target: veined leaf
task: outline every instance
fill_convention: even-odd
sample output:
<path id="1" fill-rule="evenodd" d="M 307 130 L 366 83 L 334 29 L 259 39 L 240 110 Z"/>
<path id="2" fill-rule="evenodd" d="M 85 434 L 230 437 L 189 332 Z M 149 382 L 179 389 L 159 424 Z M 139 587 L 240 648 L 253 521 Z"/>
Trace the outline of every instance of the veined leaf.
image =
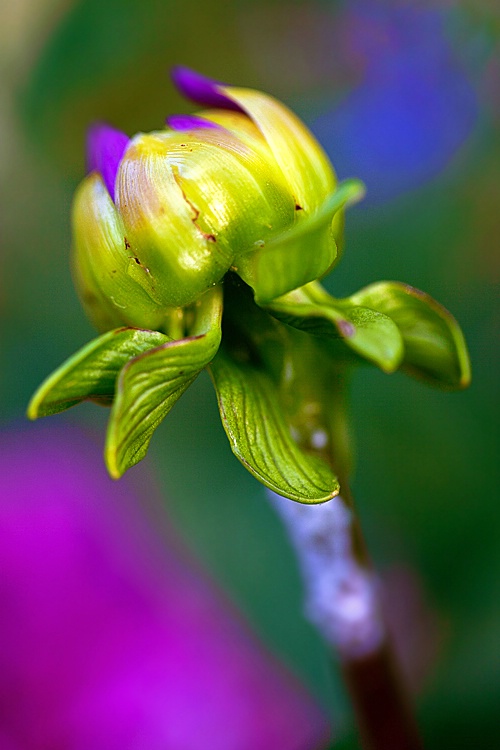
<path id="1" fill-rule="evenodd" d="M 102 335 L 85 346 L 65 362 L 51 375 L 46 379 L 33 396 L 29 405 L 27 415 L 31 419 L 58 413 L 85 400 L 91 400 L 107 405 L 111 403 L 114 395 L 117 376 L 121 369 L 128 360 L 144 352 L 168 341 L 168 337 L 158 332 L 131 328 L 120 328 Z"/>
<path id="2" fill-rule="evenodd" d="M 362 197 L 364 190 L 362 183 L 356 180 L 348 180 L 340 184 L 319 210 L 301 219 L 289 230 L 270 241 L 237 258 L 234 269 L 243 280 L 253 288 L 257 302 L 263 304 L 326 274 L 333 264 L 337 256 L 338 250 L 332 227 L 332 223 L 338 213 L 346 204 L 354 202 Z"/>
<path id="3" fill-rule="evenodd" d="M 397 325 L 403 337 L 405 348 L 404 365 L 409 374 L 422 378 L 431 384 L 451 388 L 464 388 L 470 383 L 470 363 L 466 344 L 460 327 L 449 311 L 424 292 L 399 282 L 379 282 L 366 287 L 350 297 L 348 302 L 368 306 L 391 317 Z"/>
<path id="4" fill-rule="evenodd" d="M 119 377 L 107 434 L 105 457 L 108 469 L 113 478 L 119 478 L 126 470 L 140 461 L 145 455 L 154 431 L 179 398 L 200 372 L 214 357 L 219 346 L 221 334 L 222 292 L 220 287 L 215 287 L 205 294 L 197 304 L 193 312 L 194 317 L 187 338 L 167 342 L 134 358 L 123 367 Z"/>
<path id="5" fill-rule="evenodd" d="M 392 372 L 397 369 L 403 360 L 404 352 L 403 340 L 397 326 L 391 318 L 381 312 L 356 304 L 352 304 L 351 300 L 335 300 L 318 284 L 313 282 L 269 303 L 266 307 L 276 317 L 291 326 L 328 340 L 341 340 L 355 353 L 379 366 L 384 372 Z"/>
<path id="6" fill-rule="evenodd" d="M 279 388 L 269 374 L 263 369 L 256 367 L 249 362 L 239 361 L 226 351 L 220 349 L 209 369 L 217 392 L 222 423 L 229 439 L 233 453 L 252 474 L 270 489 L 293 500 L 305 503 L 316 503 L 326 501 L 339 493 L 338 481 L 326 463 L 316 457 L 303 452 L 293 440 L 280 401 Z"/>

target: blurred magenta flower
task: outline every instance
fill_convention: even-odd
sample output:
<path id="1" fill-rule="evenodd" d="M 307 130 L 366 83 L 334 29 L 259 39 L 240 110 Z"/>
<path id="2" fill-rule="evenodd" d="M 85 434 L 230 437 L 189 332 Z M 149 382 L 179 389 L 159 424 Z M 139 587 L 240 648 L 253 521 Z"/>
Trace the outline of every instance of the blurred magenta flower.
<path id="1" fill-rule="evenodd" d="M 263 652 L 221 598 L 179 554 L 165 548 L 164 540 L 140 511 L 131 484 L 116 485 L 104 474 L 98 449 L 78 432 L 33 428 L 26 432 L 4 432 L 0 454 L 2 497 L 0 505 L 0 750 L 242 750 L 304 750 L 320 746 L 328 734 L 324 716 L 297 684 Z"/>

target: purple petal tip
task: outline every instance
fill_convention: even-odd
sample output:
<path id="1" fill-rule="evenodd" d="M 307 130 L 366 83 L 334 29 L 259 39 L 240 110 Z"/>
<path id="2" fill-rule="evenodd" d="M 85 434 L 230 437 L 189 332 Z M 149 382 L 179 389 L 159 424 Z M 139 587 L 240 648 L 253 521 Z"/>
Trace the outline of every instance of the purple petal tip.
<path id="1" fill-rule="evenodd" d="M 89 172 L 96 171 L 100 173 L 113 200 L 115 200 L 115 183 L 119 164 L 130 141 L 126 134 L 103 123 L 97 123 L 89 128 L 87 139 L 87 168 Z"/>
<path id="2" fill-rule="evenodd" d="M 170 128 L 177 131 L 189 131 L 197 129 L 208 129 L 223 130 L 222 126 L 216 123 L 201 117 L 194 115 L 175 115 L 167 117 L 167 123 Z"/>
<path id="3" fill-rule="evenodd" d="M 204 76 L 189 68 L 181 66 L 177 66 L 172 69 L 171 75 L 174 84 L 181 93 L 194 102 L 203 106 L 207 106 L 238 111 L 242 111 L 240 107 L 222 92 L 218 87 L 225 84 Z"/>

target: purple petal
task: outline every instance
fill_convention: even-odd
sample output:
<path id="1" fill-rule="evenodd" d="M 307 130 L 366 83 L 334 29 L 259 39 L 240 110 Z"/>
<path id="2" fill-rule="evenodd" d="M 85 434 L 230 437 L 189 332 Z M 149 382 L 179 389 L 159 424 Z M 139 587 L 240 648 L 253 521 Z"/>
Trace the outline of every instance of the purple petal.
<path id="1" fill-rule="evenodd" d="M 182 94 L 196 103 L 201 105 L 232 110 L 243 111 L 240 107 L 228 97 L 220 91 L 219 86 L 224 84 L 204 76 L 186 67 L 181 66 L 177 66 L 172 69 L 171 75 L 174 84 Z"/>
<path id="2" fill-rule="evenodd" d="M 87 168 L 89 172 L 94 171 L 99 171 L 113 200 L 115 200 L 115 183 L 119 164 L 130 141 L 125 133 L 102 123 L 97 123 L 89 129 L 87 137 Z"/>
<path id="3" fill-rule="evenodd" d="M 225 129 L 219 124 L 195 115 L 174 115 L 167 118 L 167 123 L 173 130 L 180 131 L 188 131 L 201 128 L 221 130 Z"/>

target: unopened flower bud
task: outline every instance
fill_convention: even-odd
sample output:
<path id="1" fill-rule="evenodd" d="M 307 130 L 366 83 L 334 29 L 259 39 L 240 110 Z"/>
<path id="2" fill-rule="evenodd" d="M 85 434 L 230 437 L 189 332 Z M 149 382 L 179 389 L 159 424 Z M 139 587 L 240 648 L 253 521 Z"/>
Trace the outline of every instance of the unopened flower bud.
<path id="1" fill-rule="evenodd" d="M 253 475 L 275 492 L 300 502 L 324 502 L 340 492 L 335 469 L 345 474 L 350 463 L 343 409 L 345 373 L 365 359 L 389 373 L 401 368 L 431 384 L 451 389 L 466 387 L 471 375 L 464 336 L 450 313 L 424 293 L 398 281 L 374 283 L 347 298 L 333 298 L 318 282 L 339 258 L 345 207 L 361 198 L 365 188 L 356 178 L 339 183 L 326 156 L 304 124 L 283 105 L 265 94 L 216 83 L 182 67 L 173 76 L 182 93 L 207 108 L 197 115 L 170 116 L 164 130 L 129 137 L 103 124 L 90 131 L 88 154 L 89 174 L 76 193 L 73 211 L 75 279 L 86 310 L 102 334 L 73 355 L 45 380 L 31 400 L 27 413 L 31 419 L 61 412 L 87 399 L 112 407 L 104 454 L 110 475 L 117 478 L 144 457 L 154 430 L 201 371 L 208 368 L 216 390 L 222 422 L 236 456 Z"/>
<path id="2" fill-rule="evenodd" d="M 185 69 L 175 69 L 174 78 L 180 90 L 195 101 L 213 107 L 195 116 L 171 116 L 166 129 L 148 134 L 138 134 L 133 139 L 105 125 L 95 126 L 90 133 L 88 163 L 91 171 L 77 191 L 73 212 L 75 280 L 88 314 L 101 331 L 122 324 L 158 329 L 171 308 L 186 306 L 196 301 L 231 269 L 239 272 L 249 284 L 258 272 L 251 268 L 253 255 L 270 244 L 290 243 L 293 230 L 309 220 L 315 233 L 314 216 L 319 215 L 337 186 L 334 172 L 324 152 L 301 121 L 282 104 L 261 92 L 221 85 Z M 335 260 L 342 213 L 337 206 L 320 226 L 326 243 L 328 266 Z M 312 279 L 314 264 L 305 264 L 303 284 Z M 304 253 L 315 251 L 304 241 Z"/>

